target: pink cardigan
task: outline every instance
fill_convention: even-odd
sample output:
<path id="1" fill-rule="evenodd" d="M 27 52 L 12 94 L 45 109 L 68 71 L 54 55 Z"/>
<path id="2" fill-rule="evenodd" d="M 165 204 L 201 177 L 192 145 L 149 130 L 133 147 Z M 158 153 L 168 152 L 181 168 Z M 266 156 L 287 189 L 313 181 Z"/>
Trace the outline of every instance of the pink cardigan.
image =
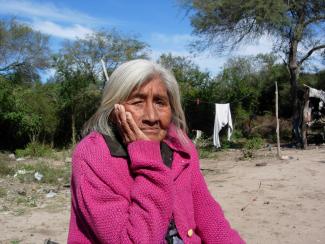
<path id="1" fill-rule="evenodd" d="M 68 243 L 119 243 L 123 244 L 132 243 L 165 243 L 164 239 L 170 221 L 173 215 L 179 234 L 185 243 L 228 243 L 244 243 L 236 231 L 232 229 L 225 218 L 219 205 L 210 194 L 199 167 L 199 158 L 194 146 L 190 141 L 184 148 L 177 138 L 175 131 L 170 129 L 168 138 L 164 140 L 174 152 L 174 159 L 171 169 L 164 165 L 160 152 L 160 143 L 151 141 L 137 141 L 128 145 L 129 159 L 112 156 L 101 134 L 94 132 L 85 137 L 77 146 L 73 154 L 71 193 L 72 193 L 72 205 Z"/>

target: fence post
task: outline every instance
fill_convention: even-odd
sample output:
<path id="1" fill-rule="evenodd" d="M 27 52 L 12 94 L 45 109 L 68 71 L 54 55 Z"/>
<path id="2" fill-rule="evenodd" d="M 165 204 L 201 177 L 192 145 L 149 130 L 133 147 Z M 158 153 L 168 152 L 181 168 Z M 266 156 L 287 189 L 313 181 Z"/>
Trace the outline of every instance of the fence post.
<path id="1" fill-rule="evenodd" d="M 277 128 L 276 126 L 277 140 L 277 157 L 280 159 L 282 159 L 280 149 L 280 143 L 279 126 L 278 109 L 278 89 L 277 82 L 275 82 L 275 94 L 276 98 L 275 100 L 276 114 L 276 122 Z"/>

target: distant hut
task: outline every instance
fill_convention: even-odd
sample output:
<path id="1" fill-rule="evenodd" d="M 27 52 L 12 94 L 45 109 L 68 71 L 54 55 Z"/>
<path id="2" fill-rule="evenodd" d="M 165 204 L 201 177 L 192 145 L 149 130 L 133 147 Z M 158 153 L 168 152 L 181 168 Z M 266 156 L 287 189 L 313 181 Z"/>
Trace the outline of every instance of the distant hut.
<path id="1" fill-rule="evenodd" d="M 325 142 L 325 91 L 319 90 L 306 85 L 305 86 L 304 100 L 304 104 L 302 112 L 302 121 L 303 121 L 301 130 L 302 134 L 303 148 L 306 149 L 308 144 L 308 140 L 309 140 L 318 144 Z"/>

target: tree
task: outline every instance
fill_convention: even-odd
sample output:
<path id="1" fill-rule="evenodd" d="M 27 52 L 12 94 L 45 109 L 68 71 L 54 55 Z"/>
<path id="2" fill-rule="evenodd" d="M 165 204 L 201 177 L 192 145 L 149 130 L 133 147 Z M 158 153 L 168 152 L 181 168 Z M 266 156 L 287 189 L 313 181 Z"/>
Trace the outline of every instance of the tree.
<path id="1" fill-rule="evenodd" d="M 60 84 L 59 93 L 61 108 L 61 113 L 64 117 L 61 122 L 70 124 L 70 128 L 67 128 L 63 125 L 65 129 L 69 129 L 64 134 L 71 134 L 71 138 L 72 144 L 76 144 L 78 129 L 81 129 L 83 123 L 87 120 L 97 107 L 100 98 L 101 90 L 105 83 L 105 79 L 103 75 L 103 70 L 101 64 L 101 59 L 104 61 L 109 74 L 115 67 L 121 63 L 131 59 L 146 57 L 146 44 L 128 36 L 124 36 L 115 31 L 107 32 L 102 31 L 100 32 L 95 32 L 83 39 L 78 39 L 74 41 L 66 41 L 63 47 L 54 58 L 54 67 L 56 71 L 54 80 Z"/>
<path id="2" fill-rule="evenodd" d="M 209 73 L 200 71 L 199 67 L 190 59 L 186 57 L 178 56 L 174 56 L 171 54 L 162 54 L 157 62 L 161 63 L 165 67 L 169 69 L 174 73 L 175 77 L 179 84 L 182 98 L 182 104 L 184 108 L 186 117 L 188 124 L 190 130 L 195 129 L 199 129 L 209 134 L 213 128 L 213 117 L 211 116 L 211 112 L 214 108 L 212 103 L 207 103 L 206 101 L 213 101 L 212 93 L 210 88 L 212 80 Z M 198 101 L 204 101 L 206 102 L 197 105 Z"/>
<path id="3" fill-rule="evenodd" d="M 99 31 L 87 36 L 83 39 L 78 39 L 74 41 L 65 41 L 59 55 L 65 59 L 68 64 L 76 70 L 82 70 L 84 74 L 87 74 L 93 81 L 101 79 L 104 84 L 103 69 L 102 71 L 101 59 L 103 60 L 109 73 L 111 73 L 120 63 L 137 58 L 146 58 L 147 56 L 146 49 L 147 45 L 133 37 L 120 34 L 120 33 L 115 30 L 110 31 Z"/>
<path id="4" fill-rule="evenodd" d="M 56 94 L 48 85 L 44 85 L 40 83 L 36 83 L 33 87 L 13 85 L 13 84 L 0 77 L 1 81 L 0 85 L 1 89 L 0 96 L 0 111 L 1 137 L 7 145 L 0 145 L 4 148 L 11 148 L 17 146 L 22 146 L 26 143 L 31 141 L 33 142 L 42 140 L 43 142 L 46 141 L 53 142 L 53 137 L 58 123 Z"/>
<path id="5" fill-rule="evenodd" d="M 192 60 L 186 57 L 178 56 L 174 56 L 170 54 L 162 54 L 157 62 L 161 63 L 165 67 L 169 69 L 173 72 L 176 79 L 180 85 L 181 92 L 185 98 L 190 94 L 195 95 L 195 89 L 197 93 L 200 89 L 204 89 L 210 82 L 210 76 L 208 72 L 202 72 L 196 64 L 194 64 Z"/>
<path id="6" fill-rule="evenodd" d="M 291 92 L 293 107 L 293 129 L 296 142 L 300 142 L 299 122 L 298 85 L 299 74 L 303 64 L 316 52 L 325 50 L 325 37 L 324 33 L 325 13 L 325 0 L 275 0 L 271 1 L 255 0 L 238 1 L 234 0 L 183 0 L 182 3 L 188 8 L 191 15 L 191 23 L 194 29 L 194 34 L 198 36 L 198 40 L 192 44 L 198 49 L 217 48 L 217 51 L 222 51 L 226 48 L 237 46 L 244 41 L 250 41 L 267 34 L 275 38 L 274 49 L 283 53 L 284 57 L 283 59 L 288 68 L 290 75 Z"/>
<path id="7" fill-rule="evenodd" d="M 0 20 L 0 74 L 16 74 L 16 78 L 20 78 L 25 81 L 33 81 L 37 76 L 37 70 L 44 69 L 49 67 L 50 55 L 50 50 L 48 44 L 48 36 L 36 31 L 25 25 L 18 22 L 14 19 L 8 20 Z"/>

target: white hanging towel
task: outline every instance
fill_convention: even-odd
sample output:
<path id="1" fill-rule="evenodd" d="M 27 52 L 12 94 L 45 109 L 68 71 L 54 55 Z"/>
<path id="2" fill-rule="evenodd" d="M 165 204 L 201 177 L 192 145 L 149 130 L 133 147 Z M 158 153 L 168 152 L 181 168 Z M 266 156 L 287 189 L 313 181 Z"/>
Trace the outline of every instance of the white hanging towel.
<path id="1" fill-rule="evenodd" d="M 219 133 L 224 126 L 228 125 L 228 140 L 229 142 L 233 129 L 233 127 L 231 114 L 230 107 L 229 103 L 225 104 L 215 104 L 216 111 L 215 112 L 214 134 L 213 138 L 213 142 L 214 144 L 217 148 L 221 146 L 220 143 L 219 137 Z"/>

